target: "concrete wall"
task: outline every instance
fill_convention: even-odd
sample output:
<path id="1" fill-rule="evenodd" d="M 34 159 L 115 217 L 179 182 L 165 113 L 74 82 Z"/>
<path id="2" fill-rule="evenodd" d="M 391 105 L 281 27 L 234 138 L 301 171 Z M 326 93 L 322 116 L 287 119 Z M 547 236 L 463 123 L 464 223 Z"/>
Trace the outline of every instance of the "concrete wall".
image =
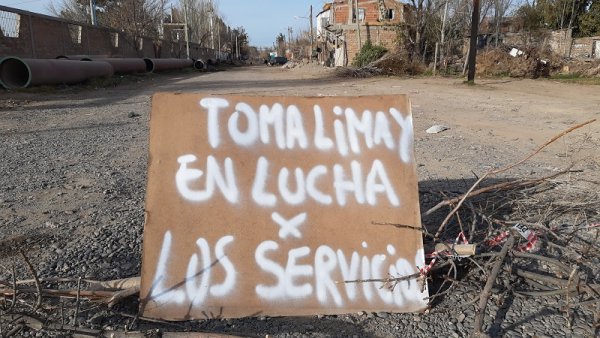
<path id="1" fill-rule="evenodd" d="M 0 56 L 15 56 L 27 58 L 54 58 L 60 55 L 104 55 L 122 57 L 180 58 L 186 58 L 186 49 L 185 42 L 160 40 L 144 37 L 137 41 L 116 30 L 72 22 L 48 16 L 7 7 L 0 5 L 0 27 L 3 32 L 0 36 Z M 190 57 L 197 59 L 215 59 L 216 51 L 202 47 L 197 44 L 190 44 Z M 16 35 L 12 31 L 17 28 Z"/>
<path id="2" fill-rule="evenodd" d="M 565 29 L 563 30 L 549 31 L 544 34 L 539 34 L 535 35 L 527 32 L 513 33 L 508 33 L 503 35 L 503 43 L 510 46 L 522 46 L 530 44 L 539 44 L 543 46 L 549 46 L 552 51 L 564 57 L 579 58 L 596 58 L 600 59 L 600 47 L 595 47 L 600 45 L 600 36 L 576 38 L 572 38 L 571 30 Z"/>
<path id="3" fill-rule="evenodd" d="M 571 49 L 571 57 L 576 58 L 593 58 L 600 59 L 600 36 L 591 37 L 575 38 L 574 37 Z"/>

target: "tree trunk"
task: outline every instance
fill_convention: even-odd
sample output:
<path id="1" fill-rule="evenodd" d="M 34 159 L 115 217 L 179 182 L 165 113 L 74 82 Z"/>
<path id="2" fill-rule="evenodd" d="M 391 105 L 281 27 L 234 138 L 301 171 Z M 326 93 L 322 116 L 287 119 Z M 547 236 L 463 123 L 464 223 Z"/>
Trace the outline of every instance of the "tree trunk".
<path id="1" fill-rule="evenodd" d="M 468 63 L 469 67 L 467 80 L 474 83 L 476 62 L 477 42 L 478 35 L 479 17 L 479 0 L 473 0 L 473 9 L 471 26 L 470 49 L 469 48 Z"/>

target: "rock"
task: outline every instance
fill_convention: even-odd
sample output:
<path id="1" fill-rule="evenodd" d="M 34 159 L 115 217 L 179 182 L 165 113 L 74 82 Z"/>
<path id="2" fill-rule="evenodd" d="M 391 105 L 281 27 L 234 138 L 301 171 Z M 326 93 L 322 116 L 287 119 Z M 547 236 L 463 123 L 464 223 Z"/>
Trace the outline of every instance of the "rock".
<path id="1" fill-rule="evenodd" d="M 386 319 L 384 318 L 389 318 L 389 316 L 390 314 L 386 312 L 378 312 L 377 315 L 378 317 L 382 318 Z"/>
<path id="2" fill-rule="evenodd" d="M 436 134 L 445 131 L 449 129 L 449 127 L 442 125 L 436 125 L 432 126 L 426 130 L 426 133 L 431 134 Z"/>
<path id="3" fill-rule="evenodd" d="M 128 113 L 128 118 L 133 118 L 138 117 L 141 115 L 136 113 L 132 111 Z"/>

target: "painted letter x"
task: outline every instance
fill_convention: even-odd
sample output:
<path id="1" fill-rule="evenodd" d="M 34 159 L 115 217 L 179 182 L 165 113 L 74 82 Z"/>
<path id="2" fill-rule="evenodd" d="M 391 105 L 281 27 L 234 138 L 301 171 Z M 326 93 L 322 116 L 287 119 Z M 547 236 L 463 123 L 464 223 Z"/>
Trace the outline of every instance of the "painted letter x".
<path id="1" fill-rule="evenodd" d="M 279 231 L 279 237 L 284 240 L 288 235 L 292 235 L 293 237 L 300 238 L 303 236 L 297 227 L 302 224 L 307 218 L 307 213 L 302 213 L 297 215 L 291 219 L 288 220 L 283 218 L 279 213 L 273 211 L 272 215 L 272 219 L 281 227 Z"/>

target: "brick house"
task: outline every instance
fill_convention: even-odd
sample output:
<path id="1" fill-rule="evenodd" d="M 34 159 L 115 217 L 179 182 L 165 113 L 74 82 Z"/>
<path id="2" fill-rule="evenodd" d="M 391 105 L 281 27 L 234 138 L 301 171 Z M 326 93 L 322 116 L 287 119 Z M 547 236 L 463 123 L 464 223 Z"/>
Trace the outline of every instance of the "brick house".
<path id="1" fill-rule="evenodd" d="M 407 4 L 397 0 L 336 0 L 326 4 L 321 12 L 317 14 L 317 28 L 318 48 L 320 61 L 327 62 L 336 66 L 345 66 L 353 61 L 355 56 L 366 41 L 370 41 L 375 45 L 381 45 L 387 48 L 391 48 L 395 45 L 397 38 L 397 29 L 406 22 L 406 15 L 411 7 Z"/>

